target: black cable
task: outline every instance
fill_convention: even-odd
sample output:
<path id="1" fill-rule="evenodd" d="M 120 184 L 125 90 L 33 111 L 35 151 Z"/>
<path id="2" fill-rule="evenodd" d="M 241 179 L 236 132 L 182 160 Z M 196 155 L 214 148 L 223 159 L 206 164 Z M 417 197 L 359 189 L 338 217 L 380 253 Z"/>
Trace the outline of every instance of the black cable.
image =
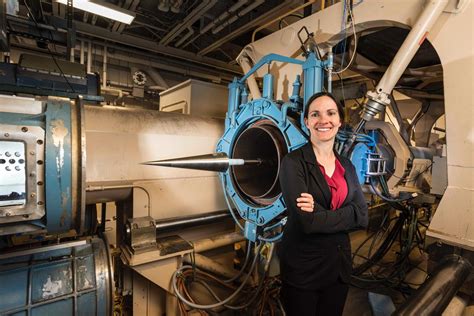
<path id="1" fill-rule="evenodd" d="M 382 287 L 389 287 L 400 292 L 404 295 L 409 295 L 414 289 L 411 287 L 409 282 L 404 281 L 407 273 L 411 268 L 417 268 L 426 273 L 423 269 L 412 265 L 410 261 L 409 255 L 413 249 L 417 248 L 418 245 L 413 243 L 417 237 L 416 231 L 418 228 L 418 218 L 416 208 L 410 208 L 406 216 L 402 216 L 401 219 L 402 227 L 396 235 L 393 241 L 399 237 L 401 238 L 400 243 L 400 251 L 398 254 L 397 258 L 393 263 L 385 265 L 378 263 L 373 263 L 372 266 L 378 266 L 382 268 L 376 272 L 380 275 L 384 273 L 383 277 L 376 276 L 372 271 L 369 275 L 352 275 L 352 284 L 357 287 L 365 289 L 370 289 Z M 403 227 L 407 227 L 404 232 Z M 391 270 L 388 274 L 385 272 Z M 392 243 L 391 241 L 389 249 Z"/>
<path id="2" fill-rule="evenodd" d="M 404 217 L 402 213 L 382 244 L 370 259 L 365 262 L 354 268 L 353 275 L 358 276 L 364 272 L 384 257 L 392 245 L 399 232 L 400 228 L 401 230 L 403 226 Z"/>
<path id="3" fill-rule="evenodd" d="M 406 200 L 407 199 L 396 199 L 392 197 L 389 197 L 385 196 L 377 190 L 374 184 L 373 179 L 370 180 L 370 184 L 371 192 L 373 193 L 379 197 L 383 200 L 389 202 L 402 202 Z"/>
<path id="4" fill-rule="evenodd" d="M 65 74 L 59 65 L 54 55 L 51 51 L 48 44 L 46 44 L 46 47 L 55 64 L 56 65 L 65 81 L 68 85 L 72 92 L 72 93 L 76 94 L 76 92 L 67 78 Z M 24 0 L 24 4 L 28 11 L 30 18 L 31 18 L 40 34 L 41 36 L 42 32 L 42 31 L 37 22 L 27 3 L 27 0 Z M 53 39 L 51 36 L 51 41 L 53 41 Z"/>

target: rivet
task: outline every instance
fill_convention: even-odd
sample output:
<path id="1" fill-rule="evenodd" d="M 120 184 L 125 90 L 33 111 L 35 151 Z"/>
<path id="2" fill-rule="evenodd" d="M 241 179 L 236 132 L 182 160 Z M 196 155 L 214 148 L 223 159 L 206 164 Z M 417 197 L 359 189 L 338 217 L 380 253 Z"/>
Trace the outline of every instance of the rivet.
<path id="1" fill-rule="evenodd" d="M 23 132 L 27 132 L 28 130 L 28 128 L 26 127 L 22 127 L 21 130 Z"/>

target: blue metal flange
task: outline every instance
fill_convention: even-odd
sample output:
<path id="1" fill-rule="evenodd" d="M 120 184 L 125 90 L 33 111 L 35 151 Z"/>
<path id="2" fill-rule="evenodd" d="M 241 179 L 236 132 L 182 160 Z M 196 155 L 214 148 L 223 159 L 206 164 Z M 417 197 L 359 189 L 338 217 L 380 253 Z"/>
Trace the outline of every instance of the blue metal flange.
<path id="1" fill-rule="evenodd" d="M 229 83 L 229 90 L 228 111 L 226 117 L 224 134 L 217 144 L 216 151 L 224 153 L 229 157 L 233 157 L 233 149 L 238 137 L 248 128 L 259 121 L 266 121 L 278 129 L 285 143 L 280 145 L 286 146 L 286 151 L 291 152 L 307 143 L 307 132 L 303 123 L 302 113 L 304 109 L 302 103 L 307 101 L 311 95 L 324 89 L 325 68 L 331 65 L 332 61 L 321 61 L 311 52 L 305 60 L 296 59 L 274 54 L 267 55 L 257 62 L 252 69 L 241 78 Z M 244 233 L 247 239 L 255 241 L 263 236 L 264 226 L 274 219 L 287 209 L 281 194 L 268 205 L 258 205 L 243 197 L 235 187 L 231 170 L 224 172 L 221 178 L 227 194 L 232 200 L 240 215 L 245 221 Z M 293 93 L 288 102 L 278 102 L 274 100 L 273 91 L 273 74 L 267 73 L 263 78 L 262 98 L 247 102 L 247 93 L 245 87 L 245 80 L 260 68 L 273 62 L 289 63 L 299 65 L 302 69 L 304 86 L 303 97 L 299 97 L 301 84 L 300 75 L 297 75 L 293 84 Z M 296 120 L 290 119 L 287 114 L 289 110 L 302 115 Z"/>
<path id="2" fill-rule="evenodd" d="M 230 124 L 223 136 L 219 141 L 217 145 L 216 151 L 225 153 L 232 158 L 232 149 L 236 140 L 241 133 L 251 125 L 257 121 L 266 120 L 271 121 L 279 130 L 284 138 L 288 153 L 306 144 L 307 140 L 305 133 L 298 127 L 294 121 L 285 117 L 277 104 L 271 100 L 263 98 L 262 99 L 254 100 L 244 105 L 243 107 L 233 119 L 235 124 Z M 257 231 L 259 226 L 263 226 L 282 213 L 286 208 L 282 197 L 281 196 L 269 206 L 258 206 L 245 200 L 234 188 L 231 174 L 228 170 L 223 176 L 227 193 L 234 203 L 241 217 L 246 220 L 245 234 L 248 239 L 255 241 L 257 237 Z"/>

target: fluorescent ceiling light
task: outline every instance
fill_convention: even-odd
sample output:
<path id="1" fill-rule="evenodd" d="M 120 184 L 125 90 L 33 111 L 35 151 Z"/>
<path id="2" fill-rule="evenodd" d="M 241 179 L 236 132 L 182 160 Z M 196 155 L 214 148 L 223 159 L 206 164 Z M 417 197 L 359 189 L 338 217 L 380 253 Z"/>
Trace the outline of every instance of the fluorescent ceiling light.
<path id="1" fill-rule="evenodd" d="M 78 9 L 98 15 L 127 24 L 131 24 L 131 23 L 135 17 L 135 13 L 105 2 L 106 1 L 88 0 L 72 0 L 73 7 Z M 67 5 L 67 0 L 56 0 L 56 2 Z"/>

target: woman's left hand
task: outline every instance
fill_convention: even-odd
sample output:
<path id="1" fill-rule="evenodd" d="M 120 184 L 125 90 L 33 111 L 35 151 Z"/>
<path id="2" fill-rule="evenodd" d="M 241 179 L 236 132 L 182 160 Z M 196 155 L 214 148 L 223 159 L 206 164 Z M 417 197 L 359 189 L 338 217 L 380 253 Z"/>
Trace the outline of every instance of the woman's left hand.
<path id="1" fill-rule="evenodd" d="M 300 197 L 296 199 L 297 203 L 297 207 L 299 207 L 302 211 L 309 212 L 313 212 L 314 210 L 314 200 L 311 194 L 307 193 L 301 193 L 301 195 Z"/>

